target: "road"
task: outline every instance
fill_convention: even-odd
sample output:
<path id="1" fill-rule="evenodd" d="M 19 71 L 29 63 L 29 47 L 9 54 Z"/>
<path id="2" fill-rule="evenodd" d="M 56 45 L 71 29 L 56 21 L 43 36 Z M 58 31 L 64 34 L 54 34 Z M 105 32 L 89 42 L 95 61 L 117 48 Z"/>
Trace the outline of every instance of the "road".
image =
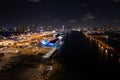
<path id="1" fill-rule="evenodd" d="M 116 60 L 117 57 L 114 55 L 111 56 L 107 55 L 107 58 L 106 55 L 107 54 L 110 52 L 106 53 L 101 49 L 93 42 L 92 42 L 83 35 L 82 32 L 78 32 L 74 31 L 67 36 L 65 43 L 65 46 L 64 46 L 60 56 L 61 59 L 63 59 L 63 63 L 64 67 L 63 70 L 64 70 L 62 74 L 63 74 L 62 79 L 59 80 L 63 80 L 94 80 L 102 79 L 111 80 L 120 80 L 120 68 L 119 64 Z"/>

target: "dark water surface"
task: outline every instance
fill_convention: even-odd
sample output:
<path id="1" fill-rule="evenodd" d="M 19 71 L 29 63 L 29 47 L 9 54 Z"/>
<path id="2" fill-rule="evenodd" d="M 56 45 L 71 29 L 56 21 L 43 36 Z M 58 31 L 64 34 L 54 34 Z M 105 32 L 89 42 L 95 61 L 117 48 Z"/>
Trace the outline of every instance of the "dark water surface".
<path id="1" fill-rule="evenodd" d="M 80 32 L 78 32 L 74 31 L 69 34 L 68 35 L 65 41 L 65 46 L 64 44 L 63 49 L 61 53 L 61 57 L 63 60 L 64 70 L 63 75 L 61 80 L 91 80 L 95 79 L 94 80 L 102 79 L 101 80 L 107 79 L 105 80 L 120 80 L 120 73 L 118 60 L 118 56 L 109 52 L 104 50 L 106 49 L 102 48 L 93 42 L 89 40 Z"/>

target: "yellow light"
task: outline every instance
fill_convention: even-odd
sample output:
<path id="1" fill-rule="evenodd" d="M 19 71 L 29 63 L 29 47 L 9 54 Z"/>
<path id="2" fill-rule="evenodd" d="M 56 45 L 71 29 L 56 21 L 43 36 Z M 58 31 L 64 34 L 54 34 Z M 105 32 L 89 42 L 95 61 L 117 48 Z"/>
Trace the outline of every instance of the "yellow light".
<path id="1" fill-rule="evenodd" d="M 108 53 L 108 50 L 106 48 L 105 53 Z"/>
<path id="2" fill-rule="evenodd" d="M 103 45 L 101 48 L 104 49 Z"/>

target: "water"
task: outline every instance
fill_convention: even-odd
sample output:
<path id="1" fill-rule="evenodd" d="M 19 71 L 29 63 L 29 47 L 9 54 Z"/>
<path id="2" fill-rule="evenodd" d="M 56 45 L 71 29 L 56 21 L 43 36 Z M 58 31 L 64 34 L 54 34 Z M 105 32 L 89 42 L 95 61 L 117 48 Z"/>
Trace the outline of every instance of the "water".
<path id="1" fill-rule="evenodd" d="M 63 51 L 62 49 L 61 54 L 63 60 L 64 70 L 63 75 L 61 80 L 83 80 L 90 79 L 95 80 L 99 79 L 120 80 L 119 75 L 120 77 L 119 63 L 118 56 L 114 54 L 111 53 L 100 46 L 99 46 L 93 42 L 89 40 L 80 32 L 72 31 L 67 37 L 65 41 L 65 43 L 63 47 Z"/>

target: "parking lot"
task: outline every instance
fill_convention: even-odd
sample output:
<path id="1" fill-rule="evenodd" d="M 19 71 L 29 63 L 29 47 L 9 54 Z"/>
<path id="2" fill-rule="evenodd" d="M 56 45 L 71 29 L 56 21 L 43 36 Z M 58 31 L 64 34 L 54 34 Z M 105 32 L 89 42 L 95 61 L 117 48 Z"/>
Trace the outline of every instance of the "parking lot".
<path id="1" fill-rule="evenodd" d="M 19 56 L 14 54 L 13 56 L 13 54 L 5 53 L 0 53 L 0 55 L 2 55 L 0 58 L 0 72 L 4 72 L 18 65 L 22 60 Z"/>

